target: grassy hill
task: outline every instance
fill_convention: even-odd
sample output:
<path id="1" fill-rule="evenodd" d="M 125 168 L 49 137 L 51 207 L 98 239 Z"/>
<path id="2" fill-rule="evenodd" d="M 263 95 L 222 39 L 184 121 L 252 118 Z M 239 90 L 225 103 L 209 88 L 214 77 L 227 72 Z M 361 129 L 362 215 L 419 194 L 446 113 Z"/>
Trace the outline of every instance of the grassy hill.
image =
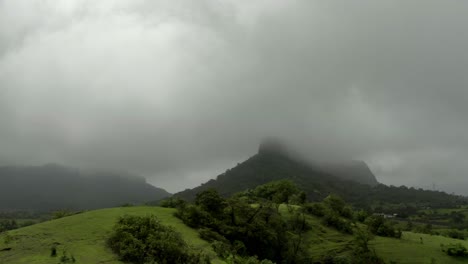
<path id="1" fill-rule="evenodd" d="M 197 249 L 202 250 L 213 257 L 213 263 L 224 263 L 217 259 L 208 242 L 200 239 L 197 231 L 184 225 L 179 219 L 173 216 L 175 209 L 156 207 L 120 207 L 86 212 L 46 222 L 0 234 L 0 264 L 21 263 L 34 264 L 59 263 L 64 250 L 68 256 L 73 255 L 77 263 L 121 263 L 113 253 L 107 248 L 105 241 L 118 217 L 126 214 L 143 216 L 153 214 L 159 218 L 163 224 L 172 226 L 181 233 L 185 241 Z M 405 232 L 401 239 L 378 237 L 371 241 L 371 247 L 388 263 L 468 263 L 468 259 L 450 257 L 441 251 L 440 244 L 461 243 L 468 247 L 468 241 L 455 240 L 445 237 Z M 314 259 L 319 259 L 328 254 L 339 255 L 347 255 L 353 242 L 353 236 L 322 225 L 321 219 L 313 216 L 308 216 L 307 219 L 311 227 L 306 236 L 310 252 Z M 53 259 L 50 255 L 52 245 L 57 245 L 57 257 Z M 282 205 L 281 210 L 283 214 L 287 214 L 286 208 Z M 422 244 L 420 238 L 424 239 Z"/>
<path id="2" fill-rule="evenodd" d="M 203 250 L 212 256 L 215 256 L 209 243 L 199 238 L 197 231 L 186 226 L 178 219 L 172 215 L 175 209 L 156 207 L 122 207 L 118 208 L 114 208 L 91 211 L 10 231 L 6 234 L 0 234 L 0 264 L 14 264 L 18 263 L 31 264 L 41 264 L 58 263 L 61 256 L 65 250 L 68 256 L 73 255 L 77 263 L 121 263 L 113 253 L 105 246 L 105 241 L 112 229 L 118 217 L 126 214 L 144 216 L 150 214 L 154 214 L 160 219 L 163 224 L 172 226 L 183 235 L 184 240 L 194 246 L 195 248 Z M 51 258 L 51 248 L 54 244 L 57 245 L 57 258 Z M 214 263 L 221 263 L 215 259 Z M 12 240 L 8 243 L 4 240 Z M 11 247 L 11 250 L 4 250 Z"/>

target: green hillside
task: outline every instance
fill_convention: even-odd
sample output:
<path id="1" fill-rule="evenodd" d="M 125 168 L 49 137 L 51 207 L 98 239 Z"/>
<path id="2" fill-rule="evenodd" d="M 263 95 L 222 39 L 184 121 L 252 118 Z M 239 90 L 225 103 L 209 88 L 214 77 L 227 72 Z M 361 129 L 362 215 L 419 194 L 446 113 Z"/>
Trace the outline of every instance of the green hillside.
<path id="1" fill-rule="evenodd" d="M 175 209 L 156 207 L 121 207 L 91 211 L 10 231 L 6 234 L 0 234 L 0 264 L 10 264 L 22 263 L 27 264 L 58 263 L 61 255 L 65 249 L 68 256 L 73 255 L 77 263 L 121 263 L 113 253 L 105 246 L 105 241 L 108 236 L 118 217 L 126 214 L 143 216 L 153 214 L 157 216 L 163 224 L 172 226 L 183 235 L 183 238 L 197 249 L 202 249 L 212 256 L 215 256 L 209 244 L 198 237 L 197 231 L 186 226 L 178 219 L 172 215 Z M 57 246 L 57 258 L 51 258 L 51 248 L 55 243 Z M 5 250 L 10 247 L 12 250 Z M 221 263 L 215 260 L 214 263 Z"/>
<path id="2" fill-rule="evenodd" d="M 126 214 L 142 216 L 153 214 L 157 216 L 163 224 L 172 226 L 183 235 L 184 240 L 197 249 L 202 250 L 213 257 L 213 263 L 223 263 L 215 255 L 208 242 L 200 239 L 197 231 L 184 225 L 179 219 L 173 216 L 175 209 L 156 207 L 120 207 L 86 212 L 79 214 L 30 226 L 0 234 L 0 264 L 7 264 L 26 263 L 31 264 L 60 263 L 59 258 L 65 250 L 67 256 L 74 256 L 76 263 L 121 263 L 113 253 L 105 246 L 105 241 L 118 217 Z M 450 257 L 441 251 L 440 244 L 461 243 L 468 247 L 468 242 L 445 237 L 405 232 L 401 239 L 376 237 L 369 244 L 386 263 L 468 263 L 468 259 Z M 333 228 L 324 226 L 319 218 L 308 215 L 307 219 L 311 227 L 306 236 L 309 250 L 314 259 L 321 259 L 329 254 L 346 256 L 349 252 L 349 247 L 353 242 L 353 235 L 342 233 Z M 53 259 L 50 255 L 52 245 L 57 245 L 57 257 Z M 283 214 L 287 214 L 287 208 L 281 205 L 280 209 Z"/>

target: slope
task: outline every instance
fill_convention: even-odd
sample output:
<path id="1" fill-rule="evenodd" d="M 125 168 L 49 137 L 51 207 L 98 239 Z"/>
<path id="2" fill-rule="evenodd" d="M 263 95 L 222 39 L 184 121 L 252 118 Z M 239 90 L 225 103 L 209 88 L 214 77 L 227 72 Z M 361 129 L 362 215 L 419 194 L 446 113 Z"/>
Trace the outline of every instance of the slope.
<path id="1" fill-rule="evenodd" d="M 65 251 L 68 256 L 73 255 L 77 263 L 121 263 L 113 253 L 106 247 L 105 242 L 112 228 L 119 216 L 127 214 L 145 216 L 143 215 L 154 214 L 159 218 L 163 224 L 172 226 L 183 235 L 184 240 L 194 246 L 195 248 L 203 250 L 211 256 L 215 256 L 209 244 L 198 237 L 197 231 L 186 226 L 178 219 L 173 216 L 174 209 L 163 208 L 159 207 L 122 207 L 118 208 L 105 209 L 87 212 L 27 227 L 0 234 L 0 264 L 22 264 L 31 264 L 54 263 L 59 261 L 58 259 Z M 57 260 L 51 257 L 51 247 L 57 244 Z M 222 263 L 215 259 L 214 263 Z"/>

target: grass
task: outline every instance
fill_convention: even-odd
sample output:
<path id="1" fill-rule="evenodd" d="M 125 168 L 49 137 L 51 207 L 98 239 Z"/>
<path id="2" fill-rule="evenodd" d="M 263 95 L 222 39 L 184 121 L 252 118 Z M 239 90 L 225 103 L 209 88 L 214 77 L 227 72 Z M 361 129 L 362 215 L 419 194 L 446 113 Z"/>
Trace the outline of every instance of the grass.
<path id="1" fill-rule="evenodd" d="M 433 264 L 468 263 L 468 258 L 458 258 L 452 257 L 441 251 L 441 244 L 461 243 L 468 248 L 468 241 L 458 240 L 440 236 L 434 236 L 409 232 L 404 232 L 402 239 L 397 239 L 380 237 L 376 237 L 371 243 L 372 247 L 376 250 L 377 254 L 384 259 L 386 263 L 392 263 L 405 264 L 422 263 Z"/>
<path id="2" fill-rule="evenodd" d="M 0 234 L 0 264 L 40 264 L 59 263 L 64 250 L 69 258 L 73 255 L 77 263 L 121 263 L 117 258 L 107 247 L 105 242 L 119 216 L 127 214 L 143 216 L 153 214 L 157 216 L 164 224 L 172 226 L 181 233 L 185 241 L 197 249 L 202 250 L 213 257 L 213 263 L 224 263 L 216 258 L 209 243 L 199 238 L 197 231 L 184 225 L 179 219 L 173 216 L 175 209 L 156 207 L 120 207 L 86 212 L 50 221 L 45 222 Z M 440 244 L 461 243 L 468 248 L 468 241 L 458 240 L 440 236 L 434 236 L 409 232 L 404 232 L 402 239 L 378 237 L 371 241 L 371 247 L 388 263 L 457 263 L 468 263 L 468 259 L 463 259 L 447 256 L 440 248 Z M 320 217 L 306 216 L 311 228 L 305 235 L 313 259 L 319 259 L 330 254 L 346 255 L 349 251 L 353 239 L 352 235 L 344 234 L 334 229 L 322 225 Z M 51 257 L 51 247 L 57 244 L 57 257 Z M 283 204 L 279 209 L 283 215 L 288 215 L 288 208 Z M 6 252 L 1 249 L 12 248 Z M 423 241 L 422 245 L 420 237 Z"/>
<path id="3" fill-rule="evenodd" d="M 186 226 L 177 218 L 173 216 L 174 209 L 157 207 L 120 207 L 86 212 L 30 226 L 0 234 L 0 264 L 40 264 L 59 263 L 59 258 L 65 253 L 69 258 L 73 255 L 77 263 L 105 263 L 110 264 L 119 263 L 117 256 L 108 249 L 105 242 L 119 216 L 127 214 L 143 216 L 153 214 L 157 216 L 163 224 L 172 226 L 181 233 L 185 241 L 197 249 L 202 250 L 214 258 L 213 263 L 223 263 L 216 258 L 209 243 L 199 238 L 197 231 Z M 51 257 L 51 248 L 57 244 L 57 257 Z M 12 248 L 7 251 L 1 249 Z"/>

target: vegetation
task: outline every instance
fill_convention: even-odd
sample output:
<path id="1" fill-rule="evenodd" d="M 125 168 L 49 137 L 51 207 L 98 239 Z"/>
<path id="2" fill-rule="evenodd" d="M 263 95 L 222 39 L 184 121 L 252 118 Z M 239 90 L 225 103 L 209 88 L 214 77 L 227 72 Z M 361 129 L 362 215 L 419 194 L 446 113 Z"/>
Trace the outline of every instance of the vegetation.
<path id="1" fill-rule="evenodd" d="M 59 263 L 65 250 L 67 258 L 74 258 L 77 263 L 100 263 L 115 264 L 122 263 L 119 258 L 108 246 L 107 242 L 113 231 L 117 220 L 123 215 L 142 216 L 155 215 L 162 225 L 174 228 L 181 236 L 187 245 L 196 252 L 202 252 L 210 257 L 213 263 L 218 264 L 222 263 L 217 258 L 209 243 L 199 238 L 197 230 L 187 227 L 177 218 L 173 216 L 175 209 L 168 208 L 141 206 L 114 208 L 91 211 L 37 224 L 0 234 L 0 263 L 25 264 L 40 264 Z M 51 257 L 51 249 L 54 245 L 56 249 L 56 258 Z"/>
<path id="2" fill-rule="evenodd" d="M 172 228 L 162 224 L 155 215 L 145 216 L 133 216 L 127 215 L 120 218 L 115 226 L 112 234 L 108 240 L 108 243 L 111 248 L 120 258 L 123 262 L 140 263 L 166 263 L 170 264 L 174 263 L 187 264 L 202 264 L 209 263 L 209 258 L 201 253 L 192 250 L 183 239 L 181 235 Z"/>
<path id="3" fill-rule="evenodd" d="M 189 204 L 178 208 L 177 216 L 190 226 L 196 228 L 201 228 L 200 233 L 201 237 L 211 242 L 215 251 L 221 258 L 234 263 L 242 263 L 248 259 L 250 264 L 256 257 L 261 264 L 270 261 L 281 263 L 286 261 L 290 263 L 301 263 L 307 259 L 306 248 L 304 241 L 304 235 L 309 227 L 303 213 L 298 210 L 291 208 L 288 217 L 283 216 L 279 208 L 278 203 L 288 202 L 291 198 L 302 195 L 296 186 L 288 181 L 279 181 L 260 186 L 254 189 L 227 199 L 220 196 L 216 190 L 210 189 L 197 194 L 194 204 Z"/>

